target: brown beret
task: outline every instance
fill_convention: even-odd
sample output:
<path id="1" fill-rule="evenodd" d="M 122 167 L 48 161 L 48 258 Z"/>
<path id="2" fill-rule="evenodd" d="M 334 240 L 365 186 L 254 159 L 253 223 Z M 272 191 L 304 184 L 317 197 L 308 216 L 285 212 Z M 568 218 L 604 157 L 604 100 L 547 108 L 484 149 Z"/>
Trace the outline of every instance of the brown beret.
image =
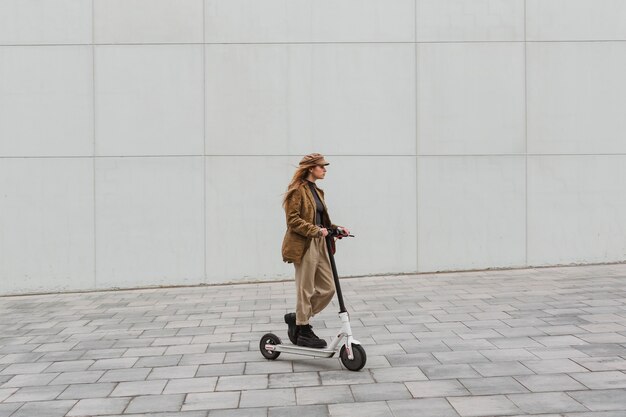
<path id="1" fill-rule="evenodd" d="M 312 154 L 305 155 L 301 160 L 298 165 L 302 167 L 307 167 L 319 165 L 329 165 L 329 163 L 325 160 L 323 155 L 318 153 L 310 153 Z"/>

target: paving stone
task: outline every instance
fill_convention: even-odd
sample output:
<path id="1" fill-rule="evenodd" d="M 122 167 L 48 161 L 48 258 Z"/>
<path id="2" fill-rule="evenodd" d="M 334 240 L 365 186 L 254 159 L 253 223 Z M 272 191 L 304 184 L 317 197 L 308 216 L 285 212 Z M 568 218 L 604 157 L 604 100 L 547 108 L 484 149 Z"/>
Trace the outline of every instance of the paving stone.
<path id="1" fill-rule="evenodd" d="M 152 370 L 151 368 L 132 368 L 128 369 L 117 369 L 106 372 L 97 382 L 122 382 L 137 381 L 141 381 L 146 379 L 148 375 Z"/>
<path id="2" fill-rule="evenodd" d="M 127 349 L 123 348 L 119 348 L 115 349 L 96 349 L 87 351 L 80 359 L 116 359 L 121 357 L 125 353 Z"/>
<path id="3" fill-rule="evenodd" d="M 245 369 L 245 374 L 262 374 L 279 373 L 292 372 L 293 368 L 292 363 L 287 361 L 267 361 L 263 362 L 247 362 Z"/>
<path id="4" fill-rule="evenodd" d="M 263 357 L 260 353 L 258 349 L 258 342 L 260 339 L 261 335 L 255 339 L 255 349 L 251 351 L 230 351 L 225 353 L 224 363 L 255 362 L 260 362 L 265 363 L 270 362 Z M 282 359 L 278 361 L 282 363 Z"/>
<path id="5" fill-rule="evenodd" d="M 342 366 L 339 360 L 334 358 L 303 358 L 293 362 L 293 372 L 321 371 L 342 370 Z"/>
<path id="6" fill-rule="evenodd" d="M 626 348 L 618 344 L 590 344 L 586 345 L 576 346 L 574 348 L 587 355 L 587 356 L 598 357 L 615 356 L 619 356 L 623 357 L 626 356 Z"/>
<path id="7" fill-rule="evenodd" d="M 489 360 L 493 362 L 508 362 L 513 361 L 532 360 L 536 360 L 537 356 L 530 352 L 525 349 L 500 349 L 496 350 L 482 350 L 478 352 Z"/>
<path id="8" fill-rule="evenodd" d="M 457 380 L 441 380 L 437 381 L 417 381 L 404 383 L 409 390 L 414 398 L 461 396 L 469 395 L 469 393 L 465 387 Z"/>
<path id="9" fill-rule="evenodd" d="M 485 377 L 506 376 L 524 375 L 533 374 L 533 371 L 522 364 L 518 362 L 496 362 L 494 363 L 479 363 L 470 365 L 480 374 Z"/>
<path id="10" fill-rule="evenodd" d="M 622 335 L 618 333 L 597 333 L 595 334 L 578 334 L 575 336 L 586 342 L 591 343 L 626 343 L 626 336 Z"/>
<path id="11" fill-rule="evenodd" d="M 484 362 L 490 361 L 487 358 L 477 351 L 468 350 L 466 351 L 440 352 L 433 352 L 433 356 L 439 360 L 443 364 L 462 364 Z"/>
<path id="12" fill-rule="evenodd" d="M 46 369 L 46 373 L 62 372 L 66 372 L 85 371 L 96 361 L 92 360 L 75 360 L 73 361 L 64 361 L 56 362 L 51 365 Z"/>
<path id="13" fill-rule="evenodd" d="M 178 365 L 182 358 L 182 355 L 172 355 L 168 356 L 158 356 L 142 357 L 135 363 L 134 367 L 141 368 L 152 368 L 168 366 L 174 366 Z"/>
<path id="14" fill-rule="evenodd" d="M 244 390 L 242 393 L 239 406 L 243 408 L 248 407 L 260 407 L 287 406 L 296 405 L 295 392 L 294 388 L 285 388 L 283 389 Z"/>
<path id="15" fill-rule="evenodd" d="M 41 353 L 19 353 L 17 354 L 8 354 L 0 357 L 0 364 L 5 364 L 26 363 L 35 362 L 44 355 Z M 4 341 L 0 343 L 0 345 L 8 342 Z M 11 340 L 9 337 L 4 340 Z M 19 338 L 14 338 L 14 340 L 19 340 Z"/>
<path id="16" fill-rule="evenodd" d="M 375 383 L 373 384 L 364 384 L 352 385 L 351 388 L 355 401 L 360 402 L 393 400 L 408 399 L 413 398 L 405 385 L 400 383 Z"/>
<path id="17" fill-rule="evenodd" d="M 263 417 L 267 416 L 268 412 L 268 408 L 241 408 L 239 409 L 231 409 L 211 410 L 209 413 L 209 417 L 257 417 L 261 416 Z"/>
<path id="18" fill-rule="evenodd" d="M 15 413 L 11 414 L 12 417 L 64 417 L 69 410 L 75 405 L 76 401 L 70 400 L 60 400 L 56 401 L 42 401 L 28 402 L 18 409 Z"/>
<path id="19" fill-rule="evenodd" d="M 573 359 L 574 361 L 583 367 L 591 371 L 606 371 L 617 370 L 626 371 L 626 359 L 618 357 L 594 357 L 592 358 L 579 358 Z"/>
<path id="20" fill-rule="evenodd" d="M 432 365 L 436 365 L 441 363 L 430 353 L 416 353 L 412 354 L 386 355 L 386 357 L 390 364 L 394 367 L 415 366 Z"/>
<path id="21" fill-rule="evenodd" d="M 322 372 L 319 372 L 320 377 L 323 385 L 332 385 L 355 384 L 365 384 L 374 382 L 374 381 L 369 371 L 354 372 L 338 371 L 326 371 Z"/>
<path id="22" fill-rule="evenodd" d="M 494 349 L 496 348 L 493 344 L 486 340 L 482 339 L 474 339 L 472 340 L 456 339 L 447 338 L 443 340 L 448 347 L 454 351 L 473 351 Z"/>
<path id="23" fill-rule="evenodd" d="M 16 375 L 14 376 L 8 375 L 9 379 L 2 385 L 3 388 L 16 387 L 39 386 L 48 384 L 57 377 L 60 373 L 46 373 L 44 374 L 34 374 Z"/>
<path id="24" fill-rule="evenodd" d="M 461 417 L 481 416 L 510 415 L 518 414 L 521 410 L 511 401 L 506 397 L 502 395 L 497 395 L 493 396 L 461 397 L 449 397 L 448 400 Z"/>
<path id="25" fill-rule="evenodd" d="M 12 414 L 18 409 L 24 405 L 23 403 L 8 403 L 4 404 L 0 403 L 0 417 L 8 417 Z"/>
<path id="26" fill-rule="evenodd" d="M 217 383 L 217 377 L 198 377 L 196 378 L 186 378 L 169 380 L 163 392 L 165 394 L 187 393 L 202 392 L 207 392 L 214 391 Z"/>
<path id="27" fill-rule="evenodd" d="M 185 366 L 164 367 L 154 368 L 148 376 L 147 380 L 158 379 L 165 379 L 186 378 L 190 378 L 194 377 L 198 369 L 198 365 L 189 365 Z"/>
<path id="28" fill-rule="evenodd" d="M 158 356 L 163 355 L 167 347 L 138 347 L 136 348 L 131 348 L 127 350 L 123 353 L 122 357 L 143 357 Z"/>
<path id="29" fill-rule="evenodd" d="M 577 349 L 573 348 L 558 348 L 533 348 L 529 350 L 532 354 L 542 359 L 548 359 L 571 358 L 588 358 L 589 356 Z"/>
<path id="30" fill-rule="evenodd" d="M 571 392 L 567 394 L 589 409 L 593 411 L 621 410 L 626 416 L 626 390 L 622 389 L 616 389 L 612 390 L 577 391 Z"/>
<path id="31" fill-rule="evenodd" d="M 517 376 L 516 379 L 532 392 L 566 391 L 575 390 L 584 390 L 585 387 L 569 376 L 564 374 L 543 374 L 541 375 L 537 375 Z"/>
<path id="32" fill-rule="evenodd" d="M 398 367 L 396 368 L 392 368 L 374 369 L 370 370 L 373 379 L 377 382 L 399 382 L 414 381 L 427 380 L 427 378 L 418 367 Z"/>
<path id="33" fill-rule="evenodd" d="M 461 379 L 460 382 L 472 395 L 494 395 L 499 394 L 522 393 L 528 392 L 527 389 L 512 377 L 490 377 L 488 378 L 479 378 Z"/>
<path id="34" fill-rule="evenodd" d="M 547 347 L 562 346 L 566 346 L 585 345 L 588 343 L 574 336 L 568 335 L 563 335 L 561 336 L 554 336 L 534 337 L 532 339 L 536 341 Z"/>
<path id="35" fill-rule="evenodd" d="M 538 374 L 569 373 L 576 372 L 585 372 L 588 370 L 569 359 L 550 359 L 552 360 L 526 361 L 522 362 L 524 366 L 530 369 L 534 372 Z"/>
<path id="36" fill-rule="evenodd" d="M 220 377 L 217 384 L 216 391 L 232 391 L 237 390 L 260 389 L 265 389 L 268 385 L 268 375 L 242 375 L 240 376 L 228 376 Z"/>
<path id="37" fill-rule="evenodd" d="M 0 391 L 0 403 L 5 399 L 14 393 L 19 389 L 17 388 L 1 388 Z"/>
<path id="38" fill-rule="evenodd" d="M 51 385 L 56 385 L 60 384 L 67 385 L 71 384 L 88 383 L 95 383 L 104 373 L 104 371 L 79 371 L 77 372 L 66 372 L 62 373 L 49 383 Z"/>
<path id="39" fill-rule="evenodd" d="M 618 371 L 602 371 L 598 372 L 574 373 L 569 375 L 590 389 L 603 389 L 622 388 L 626 388 L 626 373 Z"/>
<path id="40" fill-rule="evenodd" d="M 210 376 L 218 376 L 241 375 L 244 373 L 245 363 L 234 363 L 230 364 L 203 365 L 200 365 L 196 375 L 197 377 Z"/>
<path id="41" fill-rule="evenodd" d="M 115 387 L 116 383 L 96 383 L 94 384 L 81 384 L 71 385 L 64 390 L 57 398 L 60 399 L 90 399 L 103 398 L 109 396 Z"/>
<path id="42" fill-rule="evenodd" d="M 65 361 L 77 360 L 81 359 L 85 352 L 78 350 L 77 351 L 61 352 L 56 352 L 48 353 L 42 356 L 38 361 L 48 361 L 52 362 Z"/>
<path id="43" fill-rule="evenodd" d="M 428 365 L 420 367 L 425 375 L 431 380 L 436 379 L 470 378 L 480 376 L 470 365 L 464 364 L 453 364 L 449 365 Z"/>
<path id="44" fill-rule="evenodd" d="M 154 395 L 138 396 L 132 399 L 125 412 L 126 414 L 131 413 L 165 412 L 179 411 L 185 398 L 185 394 L 169 394 L 167 395 Z"/>
<path id="45" fill-rule="evenodd" d="M 143 381 L 123 382 L 119 383 L 111 394 L 112 397 L 133 396 L 143 395 L 160 394 L 163 390 L 167 382 L 164 380 L 153 380 L 149 381 Z"/>
<path id="46" fill-rule="evenodd" d="M 4 400 L 4 402 L 29 402 L 53 400 L 68 387 L 60 384 L 53 386 L 36 386 L 20 388 L 13 394 Z"/>
<path id="47" fill-rule="evenodd" d="M 349 417 L 358 416 L 381 417 L 393 417 L 393 413 L 385 401 L 380 401 L 376 402 L 363 402 L 357 403 L 335 404 L 328 405 L 330 416 L 335 417 Z"/>
<path id="48" fill-rule="evenodd" d="M 528 337 L 518 337 L 516 338 L 512 338 L 490 339 L 490 342 L 496 346 L 501 349 L 526 348 L 541 347 L 545 346 L 538 342 Z"/>
<path id="49" fill-rule="evenodd" d="M 188 354 L 183 355 L 178 364 L 182 366 L 187 365 L 194 365 L 217 364 L 221 364 L 224 360 L 225 356 L 225 352 L 221 352 L 217 353 Z"/>
<path id="50" fill-rule="evenodd" d="M 105 359 L 99 359 L 88 369 L 93 370 L 100 370 L 121 369 L 125 369 L 130 368 L 137 362 L 138 358 L 127 358 Z"/>
<path id="51" fill-rule="evenodd" d="M 349 386 L 345 385 L 340 386 L 305 387 L 300 388 L 296 388 L 296 400 L 298 405 L 324 404 L 343 403 L 353 402 L 354 401 L 352 393 Z"/>
<path id="52" fill-rule="evenodd" d="M 392 412 L 394 417 L 413 417 L 417 416 L 424 417 L 458 417 L 458 414 L 446 399 L 442 398 L 425 398 L 423 399 L 401 400 L 387 401 L 388 405 Z"/>
<path id="53" fill-rule="evenodd" d="M 296 373 L 285 373 L 269 374 L 269 388 L 290 388 L 310 386 L 317 386 L 321 385 L 320 375 L 316 372 L 300 372 Z"/>
<path id="54" fill-rule="evenodd" d="M 10 365 L 0 372 L 0 374 L 5 375 L 35 374 L 38 374 L 42 372 L 52 364 L 52 362 L 41 362 L 39 363 L 16 363 Z"/>
<path id="55" fill-rule="evenodd" d="M 208 347 L 208 344 L 191 344 L 189 345 L 171 346 L 167 348 L 165 353 L 166 355 L 187 354 L 201 354 L 205 353 Z"/>
<path id="56" fill-rule="evenodd" d="M 327 405 L 307 405 L 305 406 L 274 407 L 270 407 L 268 411 L 268 417 L 291 417 L 295 416 L 310 417 L 328 417 L 330 416 Z M 255 417 L 259 414 L 257 414 L 251 417 Z"/>
<path id="57" fill-rule="evenodd" d="M 517 394 L 511 394 L 506 396 L 512 401 L 522 410 L 527 413 L 535 414 L 544 413 L 560 413 L 576 411 L 587 411 L 585 407 L 566 394 L 560 392 L 558 393 L 539 393 Z"/>
<path id="58" fill-rule="evenodd" d="M 94 399 L 83 399 L 77 402 L 75 406 L 67 413 L 67 417 L 74 416 L 91 416 L 105 414 L 119 414 L 123 413 L 131 398 L 96 398 Z"/>
<path id="59" fill-rule="evenodd" d="M 240 392 L 212 392 L 210 393 L 191 393 L 187 395 L 181 409 L 182 411 L 195 410 L 204 410 L 223 409 L 238 408 L 240 397 Z"/>

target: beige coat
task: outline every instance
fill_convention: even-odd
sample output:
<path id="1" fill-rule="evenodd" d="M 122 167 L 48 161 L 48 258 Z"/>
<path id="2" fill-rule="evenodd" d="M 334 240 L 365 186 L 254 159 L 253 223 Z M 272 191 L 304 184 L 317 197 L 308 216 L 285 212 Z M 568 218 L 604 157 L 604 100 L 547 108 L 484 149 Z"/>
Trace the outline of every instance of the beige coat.
<path id="1" fill-rule="evenodd" d="M 282 254 L 284 262 L 300 262 L 300 261 L 308 249 L 312 238 L 321 236 L 320 229 L 315 223 L 316 206 L 314 198 L 307 183 L 304 183 L 295 190 L 288 198 L 285 205 L 285 210 L 287 227 L 282 246 Z M 324 198 L 324 191 L 316 187 L 320 199 L 324 207 L 324 211 L 322 220 L 324 227 L 335 227 L 330 220 Z"/>

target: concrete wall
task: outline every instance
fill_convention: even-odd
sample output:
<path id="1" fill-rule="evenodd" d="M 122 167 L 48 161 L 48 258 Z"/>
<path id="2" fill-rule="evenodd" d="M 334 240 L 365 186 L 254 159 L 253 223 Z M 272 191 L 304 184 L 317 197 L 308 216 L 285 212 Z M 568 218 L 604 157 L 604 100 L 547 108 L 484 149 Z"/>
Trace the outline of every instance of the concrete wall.
<path id="1" fill-rule="evenodd" d="M 350 227 L 358 238 L 339 244 L 339 270 L 346 275 L 625 261 L 626 257 L 626 1 L 617 0 L 1 0 L 0 5 L 0 294 L 290 278 L 293 267 L 281 263 L 280 244 L 285 229 L 280 197 L 302 153 L 325 153 L 331 164 L 324 187 L 334 221 Z"/>

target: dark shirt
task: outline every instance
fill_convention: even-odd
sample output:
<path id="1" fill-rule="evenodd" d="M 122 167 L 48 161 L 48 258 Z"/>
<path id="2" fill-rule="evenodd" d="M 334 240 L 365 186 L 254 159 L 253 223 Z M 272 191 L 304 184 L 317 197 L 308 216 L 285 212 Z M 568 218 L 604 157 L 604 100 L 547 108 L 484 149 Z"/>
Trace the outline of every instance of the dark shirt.
<path id="1" fill-rule="evenodd" d="M 315 184 L 309 181 L 308 180 L 308 185 L 311 192 L 314 198 L 316 205 L 316 211 L 315 224 L 319 226 L 320 225 L 322 225 L 322 221 L 324 209 L 323 203 L 321 201 L 317 192 Z"/>

